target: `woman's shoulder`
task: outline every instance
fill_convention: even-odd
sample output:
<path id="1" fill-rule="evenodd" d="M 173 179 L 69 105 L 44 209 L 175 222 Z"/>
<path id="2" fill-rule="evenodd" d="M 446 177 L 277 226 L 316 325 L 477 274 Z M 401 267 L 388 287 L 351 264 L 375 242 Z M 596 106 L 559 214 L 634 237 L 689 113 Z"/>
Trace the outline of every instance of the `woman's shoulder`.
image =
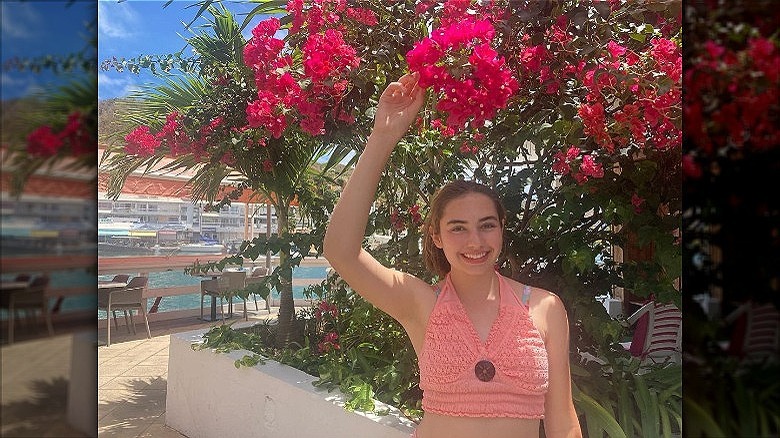
<path id="1" fill-rule="evenodd" d="M 557 294 L 548 290 L 521 282 L 509 277 L 504 276 L 511 286 L 514 293 L 521 299 L 527 285 L 530 289 L 530 296 L 528 301 L 529 307 L 533 308 L 538 306 L 549 307 L 555 307 L 563 304 Z"/>

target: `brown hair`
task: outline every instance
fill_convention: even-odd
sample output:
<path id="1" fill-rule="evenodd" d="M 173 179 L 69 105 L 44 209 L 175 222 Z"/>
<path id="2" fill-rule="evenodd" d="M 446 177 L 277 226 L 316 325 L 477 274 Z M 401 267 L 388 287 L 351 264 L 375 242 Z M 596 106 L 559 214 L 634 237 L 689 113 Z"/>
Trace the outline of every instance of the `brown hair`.
<path id="1" fill-rule="evenodd" d="M 477 193 L 485 195 L 493 201 L 502 227 L 505 223 L 506 211 L 496 192 L 489 187 L 476 182 L 463 180 L 455 180 L 441 187 L 432 198 L 430 209 L 423 227 L 423 256 L 426 267 L 433 273 L 441 278 L 450 272 L 451 266 L 442 249 L 438 248 L 433 241 L 433 235 L 440 233 L 440 223 L 444 210 L 450 201 L 470 193 Z"/>

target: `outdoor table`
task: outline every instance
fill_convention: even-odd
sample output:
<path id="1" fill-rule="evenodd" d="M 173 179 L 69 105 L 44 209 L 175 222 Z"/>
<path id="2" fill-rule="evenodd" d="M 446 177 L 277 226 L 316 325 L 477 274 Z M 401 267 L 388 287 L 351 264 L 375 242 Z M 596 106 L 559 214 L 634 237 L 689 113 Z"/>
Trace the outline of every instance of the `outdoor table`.
<path id="1" fill-rule="evenodd" d="M 29 286 L 29 282 L 25 281 L 10 281 L 6 282 L 0 282 L 0 290 L 5 291 L 12 291 L 24 289 Z"/>
<path id="2" fill-rule="evenodd" d="M 25 281 L 7 281 L 0 283 L 0 291 L 2 291 L 2 300 L 3 306 L 7 306 L 9 302 L 10 297 L 13 293 L 23 291 L 29 287 L 29 282 Z"/>
<path id="3" fill-rule="evenodd" d="M 127 286 L 127 283 L 122 282 L 100 281 L 99 281 L 97 286 L 99 290 L 111 289 L 115 289 L 122 288 Z"/>

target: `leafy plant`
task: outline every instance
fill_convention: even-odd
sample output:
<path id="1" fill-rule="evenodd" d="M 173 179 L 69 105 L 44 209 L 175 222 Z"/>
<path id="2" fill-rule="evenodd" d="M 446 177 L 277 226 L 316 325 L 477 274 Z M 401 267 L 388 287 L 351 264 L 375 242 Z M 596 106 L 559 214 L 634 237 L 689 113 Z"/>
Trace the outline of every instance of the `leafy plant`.
<path id="1" fill-rule="evenodd" d="M 682 370 L 679 364 L 669 363 L 660 364 L 642 363 L 639 359 L 621 354 L 615 354 L 602 364 L 595 361 L 587 362 L 583 365 L 572 364 L 573 384 L 573 394 L 576 408 L 584 415 L 584 423 L 589 437 L 630 437 L 634 436 L 651 437 L 670 437 L 682 432 Z"/>

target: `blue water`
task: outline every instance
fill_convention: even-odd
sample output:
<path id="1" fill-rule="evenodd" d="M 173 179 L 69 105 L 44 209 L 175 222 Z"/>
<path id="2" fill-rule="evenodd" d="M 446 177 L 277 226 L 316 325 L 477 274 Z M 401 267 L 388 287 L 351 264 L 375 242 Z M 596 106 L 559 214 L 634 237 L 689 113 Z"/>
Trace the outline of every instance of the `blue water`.
<path id="1" fill-rule="evenodd" d="M 84 287 L 85 291 L 84 295 L 71 296 L 64 298 L 60 306 L 60 312 L 80 311 L 94 309 L 97 304 L 97 300 L 96 295 L 87 293 L 95 288 L 95 273 L 84 269 L 72 269 L 68 270 L 54 271 L 49 273 L 51 287 Z M 12 281 L 16 274 L 3 274 L 0 278 L 4 281 Z M 54 306 L 57 300 L 55 297 L 50 300 L 50 309 Z M 42 273 L 40 272 L 29 272 L 32 278 Z M 3 318 L 7 317 L 5 309 L 0 314 Z"/>
<path id="2" fill-rule="evenodd" d="M 95 290 L 95 273 L 84 269 L 71 269 L 73 270 L 54 271 L 49 273 L 52 287 L 74 287 L 83 286 L 85 291 L 84 295 L 71 296 L 64 298 L 60 306 L 61 313 L 94 309 L 97 305 L 97 298 L 95 294 L 87 292 Z M 202 278 L 185 274 L 181 271 L 149 272 L 149 287 L 154 288 L 193 285 L 199 285 Z M 163 298 L 158 307 L 158 312 L 187 309 L 200 309 L 200 292 L 178 296 L 168 296 Z M 320 266 L 304 266 L 294 268 L 292 276 L 296 279 L 324 279 L 326 275 L 326 267 Z M 305 286 L 296 286 L 292 288 L 295 299 L 303 299 Z M 2 274 L 0 278 L 4 281 L 11 281 L 15 275 Z M 114 275 L 99 275 L 97 280 L 110 280 Z M 250 309 L 254 308 L 254 297 L 250 296 L 247 303 Z M 207 309 L 210 304 L 210 298 L 206 297 L 203 304 Z M 4 308 L 0 313 L 0 319 L 8 318 Z M 105 311 L 98 311 L 98 316 L 105 319 Z M 52 298 L 50 302 L 50 308 L 54 306 L 57 298 Z M 42 272 L 29 272 L 32 278 Z M 271 297 L 278 298 L 278 292 L 274 290 Z M 153 304 L 154 300 L 147 300 L 149 309 Z M 139 273 L 127 273 L 133 276 Z M 239 298 L 233 302 L 242 302 Z"/>
<path id="3" fill-rule="evenodd" d="M 149 272 L 149 287 L 154 288 L 193 285 L 199 285 L 202 278 L 185 274 L 181 271 L 168 271 L 164 272 Z M 189 294 L 163 297 L 159 304 L 157 312 L 161 312 L 188 309 L 200 309 L 200 292 Z M 293 268 L 293 279 L 324 279 L 326 275 L 326 266 L 305 266 Z M 295 285 L 293 289 L 293 295 L 295 299 L 303 299 L 306 286 Z M 250 295 L 247 303 L 249 310 L 254 308 L 254 297 Z M 99 275 L 98 280 L 110 280 L 114 275 Z M 210 305 L 210 297 L 205 297 L 204 306 L 207 312 Z M 148 310 L 152 307 L 154 300 L 147 300 Z M 99 318 L 105 318 L 105 311 L 98 311 Z M 278 298 L 278 291 L 272 290 L 272 297 Z M 234 298 L 234 303 L 243 301 L 238 298 Z M 130 273 L 132 277 L 138 273 Z"/>

